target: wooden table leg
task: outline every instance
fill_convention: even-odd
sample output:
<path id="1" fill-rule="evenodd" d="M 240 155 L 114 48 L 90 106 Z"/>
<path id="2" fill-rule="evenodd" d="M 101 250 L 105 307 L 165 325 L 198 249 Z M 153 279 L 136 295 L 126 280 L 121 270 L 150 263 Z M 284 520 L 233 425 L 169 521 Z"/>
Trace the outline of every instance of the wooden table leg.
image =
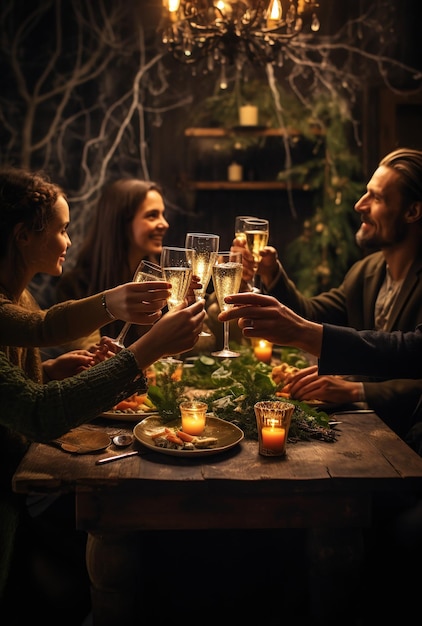
<path id="1" fill-rule="evenodd" d="M 124 626 L 129 625 L 133 626 L 136 613 L 137 600 L 142 590 L 141 562 L 139 556 L 138 544 L 139 538 L 135 533 L 128 534 L 120 533 L 118 534 L 88 534 L 86 554 L 87 568 L 91 583 L 91 590 L 93 621 L 93 626 Z"/>
<path id="2" fill-rule="evenodd" d="M 362 531 L 358 528 L 343 528 L 339 529 L 309 529 L 307 533 L 307 545 L 309 569 L 310 609 L 313 624 L 326 626 L 340 623 L 344 626 L 354 626 L 359 624 L 363 609 L 360 605 L 361 594 L 359 590 L 364 554 L 364 548 Z"/>

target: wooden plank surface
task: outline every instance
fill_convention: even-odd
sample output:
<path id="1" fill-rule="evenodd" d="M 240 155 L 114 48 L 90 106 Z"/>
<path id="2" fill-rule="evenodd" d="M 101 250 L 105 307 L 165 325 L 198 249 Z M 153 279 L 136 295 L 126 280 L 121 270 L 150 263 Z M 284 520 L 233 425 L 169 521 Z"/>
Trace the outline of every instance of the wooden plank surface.
<path id="1" fill-rule="evenodd" d="M 184 133 L 186 137 L 225 137 L 238 135 L 255 136 L 282 136 L 286 135 L 291 136 L 301 134 L 296 130 L 286 130 L 281 128 L 247 127 L 236 126 L 235 128 L 209 127 L 190 127 L 185 129 Z"/>
<path id="2" fill-rule="evenodd" d="M 316 441 L 288 444 L 287 456 L 283 459 L 262 457 L 258 453 L 258 444 L 254 441 L 244 441 L 233 449 L 221 454 L 194 459 L 173 457 L 147 450 L 143 455 L 100 466 L 95 465 L 95 459 L 110 453 L 105 450 L 94 454 L 77 455 L 64 452 L 56 447 L 35 443 L 23 459 L 15 475 L 13 486 L 16 491 L 23 493 L 35 490 L 48 492 L 73 490 L 78 485 L 112 486 L 120 484 L 127 480 L 144 480 L 169 482 L 221 480 L 228 481 L 279 481 L 290 484 L 290 489 L 299 488 L 301 481 L 312 481 L 314 489 L 332 489 L 342 489 L 342 481 L 355 482 L 355 488 L 370 489 L 404 489 L 422 485 L 422 459 L 405 444 L 373 414 L 351 413 L 340 417 L 341 424 L 338 428 L 339 437 L 335 444 Z M 112 432 L 114 427 L 101 423 L 100 427 Z M 132 425 L 120 425 L 119 430 L 132 430 Z"/>
<path id="3" fill-rule="evenodd" d="M 391 504 L 407 490 L 422 489 L 422 459 L 371 413 L 351 413 L 339 415 L 338 440 L 335 444 L 318 441 L 288 443 L 286 458 L 267 458 L 259 455 L 257 441 L 244 441 L 225 453 L 199 458 L 174 457 L 146 449 L 143 455 L 103 465 L 95 465 L 96 458 L 118 453 L 113 448 L 93 454 L 80 455 L 67 453 L 53 446 L 33 444 L 14 475 L 14 489 L 19 492 L 61 492 L 74 490 L 76 495 L 76 526 L 88 534 L 87 567 L 91 579 L 94 623 L 103 626 L 135 623 L 139 616 L 137 601 L 139 594 L 136 574 L 140 565 L 148 567 L 141 555 L 143 540 L 148 540 L 149 531 L 211 531 L 229 533 L 233 529 L 255 532 L 264 529 L 304 529 L 309 563 L 310 618 L 306 623 L 330 624 L 338 622 L 339 610 L 353 606 L 359 585 L 362 559 L 362 529 L 371 527 L 378 494 Z M 104 429 L 111 435 L 118 431 L 130 431 L 134 426 L 99 422 L 92 427 Z M 330 602 L 321 606 L 320 599 L 328 588 Z M 126 615 L 122 615 L 122 606 L 126 608 Z"/>

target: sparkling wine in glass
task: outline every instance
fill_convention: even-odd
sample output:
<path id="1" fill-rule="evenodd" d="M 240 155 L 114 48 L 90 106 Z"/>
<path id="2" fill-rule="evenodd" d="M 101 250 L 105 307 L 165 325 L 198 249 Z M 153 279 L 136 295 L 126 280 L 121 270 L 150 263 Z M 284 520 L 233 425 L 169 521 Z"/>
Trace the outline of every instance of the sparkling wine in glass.
<path id="1" fill-rule="evenodd" d="M 212 270 L 213 284 L 221 312 L 229 309 L 233 306 L 228 304 L 223 300 L 227 295 L 238 293 L 240 287 L 243 269 L 242 262 L 242 252 L 219 252 L 215 263 Z M 213 356 L 224 358 L 239 357 L 240 353 L 233 351 L 229 348 L 229 322 L 224 322 L 224 346 L 222 350 L 212 353 Z"/>
<path id="2" fill-rule="evenodd" d="M 246 236 L 245 232 L 246 228 L 246 220 L 251 219 L 260 219 L 253 216 L 248 216 L 244 215 L 242 216 L 235 216 L 235 238 L 239 239 L 245 246 L 247 249 L 246 240 Z M 254 284 L 252 280 L 252 282 L 248 281 L 246 284 L 249 291 L 254 291 Z"/>
<path id="3" fill-rule="evenodd" d="M 184 302 L 187 295 L 193 274 L 192 265 L 193 249 L 167 246 L 163 246 L 162 249 L 160 263 L 165 278 L 171 285 L 171 294 L 167 301 L 168 308 L 169 310 Z M 168 363 L 174 363 L 175 359 L 171 356 L 164 359 Z"/>
<path id="4" fill-rule="evenodd" d="M 213 266 L 216 260 L 219 247 L 219 242 L 220 238 L 217 234 L 199 233 L 187 233 L 185 243 L 187 248 L 193 249 L 192 265 L 193 273 L 199 277 L 203 288 L 195 290 L 195 296 L 196 300 L 204 299 L 211 277 Z M 198 336 L 210 336 L 210 333 L 203 331 Z"/>
<path id="5" fill-rule="evenodd" d="M 162 250 L 160 263 L 165 280 L 171 283 L 171 294 L 167 302 L 169 310 L 180 304 L 185 300 L 191 281 L 193 273 L 192 267 L 193 257 L 193 250 L 188 248 L 173 247 L 167 246 L 163 246 Z"/>
<path id="6" fill-rule="evenodd" d="M 254 264 L 253 291 L 259 292 L 259 289 L 256 284 L 256 274 L 261 257 L 260 255 L 260 251 L 267 246 L 269 237 L 269 221 L 265 219 L 253 218 L 244 219 L 244 231 L 246 238 L 246 244 L 254 259 Z"/>
<path id="7" fill-rule="evenodd" d="M 250 219 L 259 219 L 252 216 L 236 216 L 235 219 L 235 238 L 239 239 L 240 240 L 244 243 L 246 244 L 245 225 L 245 220 Z"/>
<path id="8" fill-rule="evenodd" d="M 149 261 L 141 260 L 137 267 L 133 276 L 133 282 L 142 283 L 140 282 L 159 281 L 164 280 L 163 273 L 161 267 L 158 265 Z M 128 331 L 131 325 L 131 322 L 126 322 L 118 335 L 114 341 L 115 344 L 122 348 L 125 348 L 124 342 Z"/>

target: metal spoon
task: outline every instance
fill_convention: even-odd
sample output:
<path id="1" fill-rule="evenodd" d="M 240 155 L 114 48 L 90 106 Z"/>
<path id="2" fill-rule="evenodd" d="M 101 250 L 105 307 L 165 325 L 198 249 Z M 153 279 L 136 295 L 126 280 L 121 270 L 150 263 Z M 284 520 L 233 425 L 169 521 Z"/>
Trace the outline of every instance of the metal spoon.
<path id="1" fill-rule="evenodd" d="M 113 444 L 118 447 L 127 447 L 132 443 L 134 439 L 133 435 L 129 434 L 121 434 L 113 437 L 112 440 Z"/>

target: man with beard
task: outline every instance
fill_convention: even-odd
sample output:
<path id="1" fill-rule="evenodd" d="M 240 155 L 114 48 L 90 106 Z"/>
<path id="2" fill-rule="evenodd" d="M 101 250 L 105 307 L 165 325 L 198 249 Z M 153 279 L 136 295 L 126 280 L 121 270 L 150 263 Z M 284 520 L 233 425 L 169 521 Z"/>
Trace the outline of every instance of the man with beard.
<path id="1" fill-rule="evenodd" d="M 359 199 L 354 208 L 360 214 L 361 224 L 356 236 L 357 244 L 369 254 L 351 267 L 340 286 L 309 298 L 302 296 L 288 276 L 277 258 L 276 250 L 270 246 L 265 249 L 258 269 L 265 292 L 274 296 L 281 302 L 309 320 L 351 327 L 360 330 L 413 331 L 417 325 L 422 323 L 422 151 L 400 148 L 390 153 L 382 159 L 368 184 L 366 193 Z M 299 400 L 319 399 L 325 402 L 344 403 L 366 402 L 400 437 L 405 438 L 411 423 L 411 418 L 422 392 L 422 380 L 353 379 L 335 376 L 319 376 L 316 365 L 300 371 L 289 380 L 288 389 L 292 397 Z M 247 269 L 249 252 L 244 250 L 244 265 Z M 235 245 L 241 245 L 236 239 Z"/>

